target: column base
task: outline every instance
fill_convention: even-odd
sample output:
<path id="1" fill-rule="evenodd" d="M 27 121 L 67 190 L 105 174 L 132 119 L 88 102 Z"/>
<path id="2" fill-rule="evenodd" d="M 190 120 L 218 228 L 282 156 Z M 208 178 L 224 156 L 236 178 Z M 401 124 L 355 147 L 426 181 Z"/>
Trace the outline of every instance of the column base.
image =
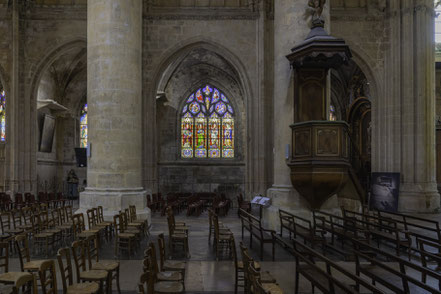
<path id="1" fill-rule="evenodd" d="M 149 224 L 151 224 L 151 212 L 147 205 L 147 201 L 146 196 L 149 192 L 141 188 L 120 188 L 122 189 L 115 188 L 111 189 L 99 188 L 86 188 L 86 191 L 80 193 L 79 208 L 75 213 L 84 213 L 84 216 L 87 217 L 86 210 L 95 207 L 102 206 L 105 221 L 113 221 L 113 216 L 132 205 L 136 205 L 137 217 L 139 219 L 147 219 Z"/>
<path id="2" fill-rule="evenodd" d="M 436 184 L 424 183 L 419 184 L 417 183 L 402 183 L 401 185 L 398 204 L 398 210 L 401 212 L 407 212 L 430 213 L 440 213 L 440 195 L 437 189 Z"/>

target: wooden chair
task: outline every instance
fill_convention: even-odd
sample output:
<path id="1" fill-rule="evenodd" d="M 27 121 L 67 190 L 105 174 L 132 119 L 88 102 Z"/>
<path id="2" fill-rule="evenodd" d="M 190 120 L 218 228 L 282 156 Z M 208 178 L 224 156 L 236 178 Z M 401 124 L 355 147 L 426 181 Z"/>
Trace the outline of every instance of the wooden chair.
<path id="1" fill-rule="evenodd" d="M 36 272 L 37 272 L 41 265 L 43 263 L 48 260 L 31 260 L 30 257 L 29 246 L 27 236 L 23 234 L 22 234 L 15 237 L 15 243 L 16 249 L 18 253 L 20 264 L 21 271 Z"/>
<path id="2" fill-rule="evenodd" d="M 141 228 L 141 224 L 137 223 L 139 224 L 134 225 L 132 222 L 129 226 L 130 220 L 129 209 L 125 209 L 124 212 L 121 212 L 122 225 L 126 233 L 130 233 L 135 235 L 136 245 L 140 245 L 141 241 L 141 233 L 142 235 Z"/>
<path id="3" fill-rule="evenodd" d="M 34 215 L 34 223 L 35 225 L 33 234 L 33 238 L 35 247 L 34 250 L 41 250 L 43 246 L 45 249 L 46 256 L 49 256 L 49 248 L 54 248 L 54 244 L 55 234 L 54 232 L 47 231 L 47 222 L 42 220 L 42 219 L 46 214 L 45 210 L 37 214 Z"/>
<path id="4" fill-rule="evenodd" d="M 274 283 L 262 283 L 261 280 L 261 273 L 253 266 L 253 262 L 248 263 L 248 270 L 250 281 L 249 281 L 253 291 L 252 293 L 255 294 L 281 294 L 285 293 L 283 291 L 278 284 Z"/>
<path id="5" fill-rule="evenodd" d="M 141 275 L 140 280 L 138 287 L 139 293 L 146 294 L 166 294 L 183 293 L 184 289 L 182 283 L 176 282 L 157 281 L 155 276 L 153 272 L 147 271 Z"/>
<path id="6" fill-rule="evenodd" d="M 113 230 L 113 222 L 108 222 L 104 220 L 104 216 L 103 207 L 98 205 L 97 210 L 98 223 L 108 226 L 109 234 L 109 240 L 112 236 Z"/>
<path id="7" fill-rule="evenodd" d="M 214 240 L 216 256 L 216 261 L 220 260 L 219 259 L 219 253 L 223 251 L 225 249 L 229 251 L 231 254 L 230 238 L 232 234 L 231 232 L 228 234 L 221 234 L 220 231 L 218 223 L 218 217 L 215 215 L 213 215 L 213 219 L 215 230 L 215 236 Z"/>
<path id="8" fill-rule="evenodd" d="M 76 214 L 73 216 L 74 234 L 75 238 L 78 240 L 83 240 L 87 239 L 90 235 L 97 235 L 98 240 L 100 239 L 99 236 L 100 230 L 98 229 L 90 229 L 86 230 L 84 220 L 84 216 L 81 212 L 80 214 Z"/>
<path id="9" fill-rule="evenodd" d="M 149 235 L 149 226 L 148 221 L 146 218 L 145 220 L 137 219 L 136 208 L 136 206 L 134 205 L 130 205 L 129 208 L 130 217 L 130 221 L 129 225 L 130 227 L 130 224 L 141 224 L 141 229 L 144 235 L 147 236 Z"/>
<path id="10" fill-rule="evenodd" d="M 57 225 L 56 227 L 62 231 L 62 236 L 63 244 L 67 245 L 71 243 L 74 239 L 75 238 L 74 233 L 74 226 L 72 222 L 68 223 L 66 220 L 66 213 L 64 207 L 59 207 L 61 208 L 56 208 L 58 218 L 57 221 Z"/>
<path id="11" fill-rule="evenodd" d="M 178 271 L 160 271 L 159 268 L 156 256 L 156 252 L 154 243 L 150 243 L 148 248 L 145 253 L 144 260 L 144 271 L 148 271 L 150 270 L 155 273 L 156 277 L 158 281 L 170 281 L 181 282 L 183 285 L 185 291 L 185 282 L 183 278 L 182 272 Z"/>
<path id="12" fill-rule="evenodd" d="M 19 229 L 21 229 L 26 232 L 31 232 L 33 229 L 33 216 L 32 209 L 29 207 L 24 207 L 20 209 L 21 219 L 22 217 L 23 222 L 21 226 L 19 226 Z"/>
<path id="13" fill-rule="evenodd" d="M 97 293 L 99 290 L 99 284 L 95 283 L 96 282 L 73 283 L 73 272 L 71 260 L 70 249 L 68 248 L 60 248 L 57 253 L 57 258 L 62 282 L 63 290 L 63 294 L 88 294 Z"/>
<path id="14" fill-rule="evenodd" d="M 120 286 L 119 278 L 120 274 L 120 263 L 117 261 L 99 261 L 99 246 L 98 241 L 96 235 L 91 235 L 85 242 L 87 253 L 89 268 L 89 270 L 104 270 L 108 272 L 110 276 L 110 283 L 114 280 L 116 281 L 117 289 L 118 293 L 121 293 Z M 109 285 L 109 291 L 111 291 L 111 283 Z"/>
<path id="15" fill-rule="evenodd" d="M 186 261 L 166 260 L 165 244 L 164 235 L 163 233 L 162 233 L 158 235 L 158 244 L 160 260 L 160 271 L 177 271 L 181 272 L 183 276 L 183 280 L 185 281 Z"/>
<path id="16" fill-rule="evenodd" d="M 29 293 L 33 293 L 36 289 L 34 288 L 36 287 L 34 278 L 33 274 L 26 272 L 9 272 L 9 244 L 3 241 L 0 245 L 0 268 L 3 268 L 3 272 L 0 276 L 0 284 L 12 284 L 12 288 L 14 288 L 14 293 L 18 293 L 18 291 L 21 287 L 25 287 L 23 292 Z M 0 293 L 8 293 L 4 288 L 0 287 Z"/>
<path id="17" fill-rule="evenodd" d="M 0 224 L 2 229 L 2 233 L 5 235 L 16 235 L 22 233 L 23 231 L 22 229 L 16 228 L 14 226 L 13 220 L 13 216 L 11 211 L 8 211 L 0 213 Z"/>
<path id="18" fill-rule="evenodd" d="M 41 265 L 38 272 L 39 273 L 39 277 L 42 290 L 44 294 L 58 294 L 57 288 L 56 273 L 55 264 L 54 260 L 48 260 L 41 264 Z"/>
<path id="19" fill-rule="evenodd" d="M 86 265 L 86 254 L 87 248 L 84 240 L 80 241 L 74 241 L 72 244 L 72 249 L 73 257 L 75 265 L 77 279 L 77 283 L 84 282 L 95 282 L 99 283 L 100 287 L 100 293 L 104 293 L 104 285 L 106 285 L 105 293 L 110 293 L 110 288 L 111 284 L 110 279 L 110 275 L 107 271 L 103 270 L 87 270 Z"/>
<path id="20" fill-rule="evenodd" d="M 169 235 L 169 247 L 170 255 L 174 250 L 175 246 L 182 246 L 187 257 L 188 259 L 190 255 L 188 243 L 188 235 L 187 230 L 181 230 L 175 229 L 173 218 L 171 216 L 167 216 L 168 227 Z"/>
<path id="21" fill-rule="evenodd" d="M 118 214 L 113 217 L 114 222 L 113 227 L 114 227 L 115 241 L 115 256 L 117 256 L 119 252 L 119 250 L 126 250 L 128 251 L 129 259 L 131 255 L 131 253 L 134 249 L 135 237 L 136 239 L 135 234 L 125 232 L 124 227 L 124 223 L 122 214 Z"/>
<path id="22" fill-rule="evenodd" d="M 107 242 L 108 240 L 109 242 L 111 235 L 111 223 L 109 222 L 101 222 L 100 220 L 98 208 L 92 208 L 93 226 L 100 229 L 103 231 Z"/>
<path id="23" fill-rule="evenodd" d="M 250 264 L 252 264 L 253 268 L 257 270 L 258 268 L 260 274 L 259 278 L 261 283 L 268 284 L 274 284 L 276 283 L 276 279 L 268 272 L 264 272 L 260 271 L 260 265 L 253 260 L 248 253 L 248 249 L 246 248 L 242 242 L 240 242 L 240 245 L 242 260 L 244 276 L 244 285 L 245 293 L 250 293 L 252 285 L 251 284 L 251 280 L 249 268 Z M 273 286 L 269 286 L 267 287 L 271 287 Z"/>

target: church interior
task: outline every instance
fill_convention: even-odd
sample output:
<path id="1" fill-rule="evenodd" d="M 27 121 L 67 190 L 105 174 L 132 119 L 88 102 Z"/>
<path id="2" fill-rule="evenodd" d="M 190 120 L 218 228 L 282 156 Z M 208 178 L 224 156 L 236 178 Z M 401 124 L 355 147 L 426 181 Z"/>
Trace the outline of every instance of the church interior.
<path id="1" fill-rule="evenodd" d="M 77 293 L 198 294 L 399 293 L 441 293 L 441 0 L 0 0 L 0 293 Z"/>

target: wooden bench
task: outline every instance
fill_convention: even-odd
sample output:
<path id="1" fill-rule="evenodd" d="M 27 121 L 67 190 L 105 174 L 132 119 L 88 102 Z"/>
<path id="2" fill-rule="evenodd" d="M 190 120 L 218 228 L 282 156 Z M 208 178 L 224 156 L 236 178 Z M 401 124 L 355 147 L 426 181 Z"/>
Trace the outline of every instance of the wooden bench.
<path id="1" fill-rule="evenodd" d="M 429 269 L 386 252 L 364 243 L 354 240 L 354 251 L 356 258 L 356 272 L 358 276 L 364 275 L 369 277 L 373 283 L 377 283 L 382 285 L 395 293 L 420 293 L 424 291 L 431 293 L 440 293 L 440 284 L 436 287 L 427 284 L 423 279 L 424 276 L 429 276 L 438 281 L 441 281 L 441 274 Z M 412 272 L 412 276 L 408 274 L 410 268 Z M 385 263 L 384 260 L 388 260 L 390 264 Z M 417 278 L 421 276 L 421 280 Z"/>
<path id="2" fill-rule="evenodd" d="M 305 218 L 299 217 L 289 213 L 291 220 L 291 231 L 295 238 L 299 237 L 303 238 L 304 242 L 309 242 L 313 249 L 316 244 L 324 244 L 325 242 L 324 234 L 325 232 L 321 230 L 317 230 L 311 221 Z M 288 212 L 284 212 L 285 214 Z"/>
<path id="3" fill-rule="evenodd" d="M 292 245 L 284 244 L 283 247 L 287 248 L 294 255 L 296 260 L 295 275 L 296 279 L 295 284 L 295 294 L 299 293 L 300 275 L 308 280 L 313 288 L 313 293 L 315 286 L 324 293 L 359 293 L 357 286 L 362 286 L 371 293 L 385 293 L 374 285 L 372 285 L 367 281 L 353 273 L 327 258 L 311 248 L 294 239 Z M 324 268 L 317 265 L 317 263 L 324 263 Z M 343 274 L 344 279 L 341 278 Z M 338 272 L 338 278 L 336 275 Z"/>
<path id="4" fill-rule="evenodd" d="M 383 240 L 395 244 L 396 255 L 399 256 L 401 247 L 406 247 L 409 259 L 411 258 L 411 247 L 412 241 L 409 232 L 405 230 L 400 229 L 398 224 L 395 220 L 391 219 L 385 219 L 370 215 L 347 210 L 343 209 L 343 216 L 345 219 L 349 219 L 356 222 L 356 226 L 358 230 L 367 230 L 372 238 L 377 240 L 377 246 L 380 247 L 380 240 Z"/>
<path id="5" fill-rule="evenodd" d="M 353 220 L 344 218 L 340 216 L 321 211 L 313 211 L 314 227 L 318 230 L 320 230 L 330 234 L 331 236 L 331 241 L 329 245 L 328 241 L 325 246 L 337 252 L 342 255 L 345 259 L 349 259 L 353 256 L 347 253 L 349 252 L 344 249 L 345 241 L 351 241 L 353 238 L 360 241 L 369 242 L 370 237 L 369 231 L 357 228 L 356 224 Z M 341 248 L 336 246 L 335 245 L 336 238 L 341 241 Z"/>
<path id="6" fill-rule="evenodd" d="M 441 232 L 440 227 L 438 221 L 431 220 L 406 214 L 384 211 L 377 210 L 373 211 L 378 217 L 378 219 L 383 220 L 393 219 L 399 225 L 402 230 L 408 231 L 410 235 L 416 238 L 420 239 L 424 239 L 441 244 Z"/>
<path id="7" fill-rule="evenodd" d="M 274 262 L 275 254 L 275 249 L 276 237 L 275 239 L 276 232 L 273 230 L 266 229 L 262 227 L 261 220 L 258 218 L 246 212 L 245 210 L 241 209 L 240 212 L 240 216 L 242 227 L 242 240 L 244 235 L 244 229 L 248 230 L 250 234 L 250 248 L 252 248 L 253 240 L 254 236 L 260 243 L 260 257 L 263 261 L 263 251 L 265 243 L 272 243 L 272 259 Z"/>
<path id="8" fill-rule="evenodd" d="M 283 237 L 283 229 L 285 228 L 289 233 L 289 238 L 291 239 L 292 234 L 294 231 L 294 215 L 288 212 L 281 209 L 279 209 L 280 229 L 280 236 Z"/>

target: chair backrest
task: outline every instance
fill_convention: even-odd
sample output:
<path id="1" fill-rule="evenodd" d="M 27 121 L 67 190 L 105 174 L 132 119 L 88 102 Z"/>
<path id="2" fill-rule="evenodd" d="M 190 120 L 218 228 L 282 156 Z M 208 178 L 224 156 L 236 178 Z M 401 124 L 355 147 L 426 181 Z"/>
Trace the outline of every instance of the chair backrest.
<path id="1" fill-rule="evenodd" d="M 60 207 L 58 213 L 59 217 L 59 221 L 60 225 L 62 225 L 68 222 L 67 217 L 66 211 L 64 207 Z"/>
<path id="2" fill-rule="evenodd" d="M 119 233 L 123 233 L 124 231 L 123 221 L 122 216 L 121 214 L 116 214 L 118 215 L 114 215 L 113 219 L 114 227 L 114 231 L 116 236 L 118 236 Z"/>
<path id="3" fill-rule="evenodd" d="M 245 280 L 250 281 L 249 272 L 249 267 L 250 263 L 253 263 L 253 261 L 249 255 L 248 252 L 247 248 L 244 246 L 243 242 L 240 242 L 241 253 L 243 266 L 244 276 Z"/>
<path id="4" fill-rule="evenodd" d="M 21 211 L 17 209 L 13 209 L 12 211 L 11 209 L 11 217 L 13 225 L 13 228 L 16 229 L 23 224 L 22 222 L 22 218 Z"/>
<path id="5" fill-rule="evenodd" d="M 138 286 L 139 293 L 154 293 L 154 287 L 153 274 L 149 271 L 148 271 L 141 274 L 140 279 Z M 146 287 L 143 286 L 146 285 Z M 144 290 L 147 289 L 147 291 Z"/>
<path id="6" fill-rule="evenodd" d="M 6 242 L 0 242 L 0 268 L 3 268 L 3 273 L 7 273 L 9 269 L 9 244 Z"/>
<path id="7" fill-rule="evenodd" d="M 3 212 L 1 213 L 0 214 L 0 223 L 3 234 L 6 230 L 10 230 L 11 228 L 11 213 L 9 212 Z"/>
<path id="8" fill-rule="evenodd" d="M 134 205 L 130 205 L 129 208 L 130 217 L 130 221 L 132 222 L 137 219 L 136 210 L 136 206 Z"/>
<path id="9" fill-rule="evenodd" d="M 93 261 L 98 262 L 99 262 L 99 252 L 98 239 L 96 234 L 92 234 L 86 239 L 84 244 L 86 248 L 88 265 L 90 270 L 92 269 L 92 265 Z"/>
<path id="10" fill-rule="evenodd" d="M 97 224 L 101 223 L 100 218 L 99 220 L 99 215 L 98 208 L 92 208 L 93 212 L 92 217 L 93 215 L 93 221 L 94 225 L 98 225 Z"/>
<path id="11" fill-rule="evenodd" d="M 253 293 L 256 294 L 270 294 L 270 292 L 265 290 L 262 285 L 260 281 L 260 271 L 257 270 L 254 266 L 254 262 L 251 262 L 248 267 L 248 271 L 249 275 L 250 283 L 253 288 Z"/>
<path id="12" fill-rule="evenodd" d="M 128 225 L 128 223 L 130 223 L 131 222 L 130 213 L 129 209 L 127 207 L 124 211 L 124 225 L 126 229 Z"/>
<path id="13" fill-rule="evenodd" d="M 54 260 L 47 260 L 42 263 L 39 269 L 39 273 L 40 283 L 44 294 L 58 294 L 57 290 L 56 273 L 55 264 Z"/>
<path id="14" fill-rule="evenodd" d="M 29 207 L 24 207 L 20 210 L 22 218 L 25 225 L 33 225 L 32 209 Z"/>
<path id="15" fill-rule="evenodd" d="M 24 271 L 24 263 L 26 262 L 30 262 L 30 257 L 28 240 L 26 235 L 24 234 L 20 234 L 15 237 L 15 246 L 19 256 L 21 271 Z"/>
<path id="16" fill-rule="evenodd" d="M 152 265 L 152 269 L 154 272 L 154 274 L 157 274 L 159 271 L 157 259 L 155 246 L 153 242 L 150 242 L 149 247 L 151 248 L 150 255 Z"/>
<path id="17" fill-rule="evenodd" d="M 15 196 L 15 203 L 18 204 L 22 204 L 23 202 L 23 195 L 20 193 L 16 193 Z"/>
<path id="18" fill-rule="evenodd" d="M 80 231 L 78 232 L 81 232 L 85 230 L 85 226 L 84 217 L 83 213 L 78 213 L 80 214 L 75 214 L 73 217 L 73 222 L 77 224 Z"/>
<path id="19" fill-rule="evenodd" d="M 98 206 L 97 210 L 98 212 L 98 216 L 99 222 L 104 222 L 103 209 L 103 207 L 102 206 Z"/>
<path id="20" fill-rule="evenodd" d="M 82 272 L 86 270 L 86 249 L 84 245 L 84 241 L 83 240 L 81 241 L 74 241 L 71 246 L 72 250 L 72 253 L 76 270 L 77 282 L 78 284 L 80 281 L 80 272 Z"/>
<path id="21" fill-rule="evenodd" d="M 63 209 L 61 208 L 56 208 L 52 210 L 51 213 L 52 219 L 51 217 L 50 223 L 54 225 L 55 227 L 61 224 L 60 215 L 60 211 Z"/>
<path id="22" fill-rule="evenodd" d="M 65 212 L 66 212 L 67 220 L 68 221 L 74 220 L 73 219 L 73 215 L 72 206 L 70 205 L 66 205 L 68 206 L 64 206 Z"/>
<path id="23" fill-rule="evenodd" d="M 67 288 L 68 286 L 73 284 L 73 272 L 71 260 L 70 249 L 66 247 L 67 248 L 60 248 L 57 253 L 57 257 L 62 283 L 63 289 L 63 293 L 67 293 Z"/>
<path id="24" fill-rule="evenodd" d="M 89 209 L 85 212 L 87 212 L 88 228 L 91 229 L 95 226 L 94 217 L 94 211 L 93 209 Z"/>
<path id="25" fill-rule="evenodd" d="M 160 270 L 163 271 L 163 268 L 165 260 L 165 245 L 164 234 L 162 233 L 158 235 L 158 244 L 160 260 Z"/>

